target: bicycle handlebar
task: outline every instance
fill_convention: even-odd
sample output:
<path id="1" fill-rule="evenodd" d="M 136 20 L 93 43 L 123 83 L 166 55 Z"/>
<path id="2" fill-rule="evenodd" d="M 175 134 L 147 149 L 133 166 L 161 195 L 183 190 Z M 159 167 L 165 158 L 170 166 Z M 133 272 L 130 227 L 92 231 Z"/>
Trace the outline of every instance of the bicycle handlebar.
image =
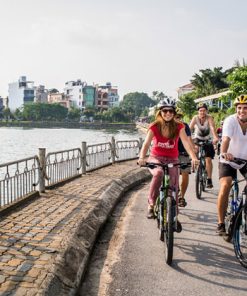
<path id="1" fill-rule="evenodd" d="M 245 159 L 233 157 L 235 158 L 232 160 L 228 160 L 231 162 L 235 162 L 235 163 L 240 165 L 241 164 L 246 164 L 247 162 L 247 160 Z M 222 155 L 221 156 L 222 158 L 226 158 Z"/>
<path id="2" fill-rule="evenodd" d="M 149 167 L 147 168 L 153 169 L 159 166 L 163 168 L 163 169 L 167 168 L 171 168 L 177 166 L 182 167 L 180 168 L 185 168 L 191 166 L 191 163 L 190 162 L 186 163 L 167 163 L 169 164 L 158 163 L 146 162 L 146 165 L 142 165 L 141 167 Z"/>

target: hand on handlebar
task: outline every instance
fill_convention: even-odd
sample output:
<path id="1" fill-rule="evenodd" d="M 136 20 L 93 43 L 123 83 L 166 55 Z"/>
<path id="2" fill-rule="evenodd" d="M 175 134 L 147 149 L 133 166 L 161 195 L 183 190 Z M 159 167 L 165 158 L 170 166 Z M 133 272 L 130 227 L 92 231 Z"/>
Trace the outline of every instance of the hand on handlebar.
<path id="1" fill-rule="evenodd" d="M 230 153 L 223 153 L 222 152 L 221 157 L 228 161 L 230 161 L 234 159 L 234 156 Z"/>
<path id="2" fill-rule="evenodd" d="M 192 165 L 192 171 L 193 171 L 198 168 L 199 164 L 199 160 L 197 158 L 193 158 L 191 161 Z"/>
<path id="3" fill-rule="evenodd" d="M 146 164 L 146 160 L 143 158 L 139 158 L 137 163 L 138 163 L 139 166 L 145 166 Z"/>

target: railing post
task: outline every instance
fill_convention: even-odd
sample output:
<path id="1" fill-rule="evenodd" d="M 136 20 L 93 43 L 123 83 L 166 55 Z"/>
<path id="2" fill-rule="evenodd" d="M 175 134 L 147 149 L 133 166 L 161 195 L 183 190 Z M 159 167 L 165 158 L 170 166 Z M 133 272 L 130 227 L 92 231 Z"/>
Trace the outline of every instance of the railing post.
<path id="1" fill-rule="evenodd" d="M 46 148 L 39 148 L 39 159 L 40 163 L 39 178 L 39 191 L 40 193 L 44 193 L 45 191 L 45 185 L 46 167 Z"/>
<path id="2" fill-rule="evenodd" d="M 115 163 L 116 149 L 116 144 L 114 136 L 113 138 L 112 136 L 111 141 L 112 146 L 111 153 L 112 163 L 114 164 Z"/>
<path id="3" fill-rule="evenodd" d="M 86 174 L 86 153 L 87 147 L 86 142 L 82 142 L 82 160 L 81 158 L 82 164 L 82 174 Z"/>
<path id="4" fill-rule="evenodd" d="M 139 141 L 139 153 L 141 149 L 144 141 L 140 136 Z"/>

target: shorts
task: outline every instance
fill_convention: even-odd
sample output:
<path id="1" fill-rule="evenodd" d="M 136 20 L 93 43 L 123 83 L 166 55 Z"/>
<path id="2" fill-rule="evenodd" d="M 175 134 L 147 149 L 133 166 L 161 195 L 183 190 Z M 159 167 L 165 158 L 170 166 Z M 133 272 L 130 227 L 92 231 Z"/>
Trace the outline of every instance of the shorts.
<path id="1" fill-rule="evenodd" d="M 189 156 L 183 155 L 179 155 L 179 161 L 182 162 L 187 163 L 191 161 Z M 190 175 L 191 171 L 191 167 L 190 166 L 185 168 L 180 168 L 180 174 L 184 172 L 189 173 Z"/>
<path id="2" fill-rule="evenodd" d="M 232 167 L 228 164 L 227 163 L 223 163 L 219 162 L 219 179 L 221 179 L 223 177 L 232 177 L 232 179 L 238 178 L 237 177 L 237 169 L 236 169 Z M 247 178 L 247 164 L 245 164 L 244 167 L 243 167 L 239 170 L 243 177 Z"/>
<path id="3" fill-rule="evenodd" d="M 214 159 L 215 154 L 215 150 L 213 144 L 211 143 L 209 143 L 205 145 L 205 157 L 210 157 L 208 158 Z M 193 141 L 195 145 L 200 141 L 204 141 L 197 138 L 194 139 L 193 140 Z"/>

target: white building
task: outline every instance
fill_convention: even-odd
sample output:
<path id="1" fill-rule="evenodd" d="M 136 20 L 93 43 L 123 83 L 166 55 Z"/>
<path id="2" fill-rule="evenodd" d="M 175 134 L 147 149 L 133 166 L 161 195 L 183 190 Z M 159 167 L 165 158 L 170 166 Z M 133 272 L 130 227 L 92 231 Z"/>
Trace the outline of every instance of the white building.
<path id="1" fill-rule="evenodd" d="M 79 79 L 76 81 L 69 81 L 65 83 L 64 93 L 68 99 L 72 102 L 73 106 L 78 108 L 82 109 L 84 105 L 83 100 L 83 89 L 87 84 L 84 80 L 84 82 Z"/>
<path id="2" fill-rule="evenodd" d="M 178 95 L 178 99 L 182 96 L 193 91 L 194 89 L 194 88 L 193 84 L 189 83 L 189 84 L 184 85 L 178 88 L 177 91 Z"/>
<path id="3" fill-rule="evenodd" d="M 8 99 L 8 104 L 11 111 L 15 111 L 18 108 L 27 103 L 34 102 L 35 93 L 35 89 L 32 81 L 28 81 L 26 80 L 26 76 L 21 76 L 17 82 L 9 83 L 9 87 L 8 94 L 9 92 Z"/>

